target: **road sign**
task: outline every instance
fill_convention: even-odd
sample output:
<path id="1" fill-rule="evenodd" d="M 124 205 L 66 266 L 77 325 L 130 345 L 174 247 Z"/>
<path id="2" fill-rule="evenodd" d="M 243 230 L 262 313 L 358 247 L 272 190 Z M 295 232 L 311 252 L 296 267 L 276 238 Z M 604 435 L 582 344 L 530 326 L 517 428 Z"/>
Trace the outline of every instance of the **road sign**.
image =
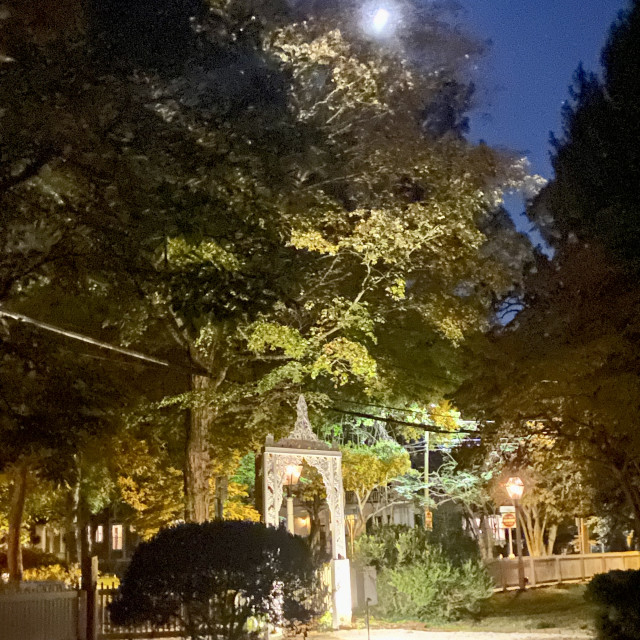
<path id="1" fill-rule="evenodd" d="M 505 528 L 514 528 L 516 525 L 516 514 L 513 512 L 509 512 L 502 514 L 502 526 Z"/>
<path id="2" fill-rule="evenodd" d="M 515 506 L 511 505 L 506 505 L 508 506 L 500 506 L 499 509 L 500 514 L 503 514 L 509 512 L 515 512 Z"/>
<path id="3" fill-rule="evenodd" d="M 425 527 L 428 531 L 433 529 L 433 515 L 431 511 L 429 510 L 425 510 Z"/>

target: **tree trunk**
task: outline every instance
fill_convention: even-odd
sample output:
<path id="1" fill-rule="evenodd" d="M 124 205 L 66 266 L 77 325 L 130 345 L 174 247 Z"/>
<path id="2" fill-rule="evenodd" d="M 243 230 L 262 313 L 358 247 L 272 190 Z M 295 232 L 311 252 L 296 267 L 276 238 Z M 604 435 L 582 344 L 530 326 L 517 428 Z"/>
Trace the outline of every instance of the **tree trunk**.
<path id="1" fill-rule="evenodd" d="M 486 561 L 494 558 L 494 539 L 492 527 L 490 526 L 487 514 L 483 513 L 481 519 L 482 543 L 480 544 L 481 558 Z"/>
<path id="2" fill-rule="evenodd" d="M 72 563 L 79 563 L 81 560 L 81 548 L 80 533 L 78 525 L 78 512 L 80 496 L 80 480 L 78 477 L 67 497 L 67 509 L 68 516 L 66 520 L 67 524 L 65 535 L 65 541 L 67 553 L 67 560 Z"/>
<path id="3" fill-rule="evenodd" d="M 208 437 L 211 414 L 209 407 L 203 406 L 190 408 L 186 444 L 185 493 L 185 519 L 190 522 L 202 523 L 209 519 L 209 489 L 210 461 L 208 445 Z M 203 390 L 209 386 L 210 380 L 202 376 L 194 375 L 190 378 L 192 390 Z"/>
<path id="4" fill-rule="evenodd" d="M 7 557 L 10 582 L 19 583 L 22 579 L 23 570 L 21 545 L 20 538 L 26 496 L 27 474 L 27 465 L 23 462 L 14 468 L 12 475 L 13 479 L 10 497 L 8 544 Z"/>
<path id="5" fill-rule="evenodd" d="M 628 503 L 632 510 L 634 519 L 635 529 L 640 531 L 640 497 L 637 491 L 628 475 L 624 470 L 614 467 L 614 471 L 626 496 Z"/>
<path id="6" fill-rule="evenodd" d="M 547 544 L 547 555 L 553 555 L 553 550 L 557 534 L 558 526 L 557 524 L 554 524 L 549 527 L 548 539 Z"/>
<path id="7" fill-rule="evenodd" d="M 223 475 L 215 477 L 215 498 L 216 502 L 215 507 L 215 517 L 218 519 L 224 519 L 224 505 L 228 497 L 228 477 Z"/>

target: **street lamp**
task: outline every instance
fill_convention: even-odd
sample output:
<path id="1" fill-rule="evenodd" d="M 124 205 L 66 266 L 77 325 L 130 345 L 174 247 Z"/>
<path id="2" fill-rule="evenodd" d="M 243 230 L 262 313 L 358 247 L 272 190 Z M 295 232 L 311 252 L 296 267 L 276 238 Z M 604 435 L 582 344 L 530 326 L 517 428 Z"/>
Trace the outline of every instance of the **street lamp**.
<path id="1" fill-rule="evenodd" d="M 520 519 L 519 510 L 519 503 L 524 491 L 524 484 L 520 477 L 511 477 L 507 480 L 506 489 L 508 494 L 514 505 L 516 518 L 516 536 L 518 563 L 518 584 L 521 591 L 525 590 L 526 586 L 525 583 L 524 566 L 522 544 Z"/>
<path id="2" fill-rule="evenodd" d="M 291 464 L 286 466 L 285 473 L 284 483 L 287 487 L 287 529 L 290 534 L 295 534 L 294 511 L 292 491 L 292 486 L 298 483 L 302 470 L 302 465 Z"/>

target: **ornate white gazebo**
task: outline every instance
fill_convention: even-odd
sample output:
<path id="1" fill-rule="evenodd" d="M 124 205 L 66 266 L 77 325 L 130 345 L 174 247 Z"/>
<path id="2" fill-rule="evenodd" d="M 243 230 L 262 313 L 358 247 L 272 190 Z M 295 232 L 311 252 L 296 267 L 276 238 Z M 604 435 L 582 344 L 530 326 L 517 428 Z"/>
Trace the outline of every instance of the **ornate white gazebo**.
<path id="1" fill-rule="evenodd" d="M 351 604 L 350 568 L 346 553 L 344 498 L 341 461 L 342 457 L 341 451 L 318 439 L 311 428 L 304 396 L 300 395 L 297 405 L 297 419 L 293 431 L 285 438 L 275 442 L 272 436 L 267 437 L 263 454 L 263 516 L 265 524 L 275 527 L 279 526 L 279 514 L 283 500 L 283 489 L 288 465 L 301 465 L 303 461 L 316 468 L 323 477 L 331 519 L 331 532 L 332 558 L 331 562 L 333 619 L 333 628 L 338 628 L 340 624 L 351 624 Z"/>

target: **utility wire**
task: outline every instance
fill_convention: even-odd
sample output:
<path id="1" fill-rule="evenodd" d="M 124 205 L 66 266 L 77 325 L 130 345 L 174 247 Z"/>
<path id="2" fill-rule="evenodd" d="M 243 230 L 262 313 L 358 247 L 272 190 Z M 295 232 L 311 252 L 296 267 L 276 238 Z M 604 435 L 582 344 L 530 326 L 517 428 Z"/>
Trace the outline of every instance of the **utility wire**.
<path id="1" fill-rule="evenodd" d="M 419 410 L 396 407 L 392 407 L 385 405 L 373 403 L 352 401 L 343 399 L 334 398 L 334 401 L 346 404 L 379 408 L 391 411 L 397 411 L 405 413 L 410 413 L 419 415 L 427 413 L 431 416 L 447 418 L 453 418 L 462 423 L 469 424 L 475 424 L 476 421 L 472 420 L 464 420 L 460 418 L 456 418 L 449 413 L 445 413 L 433 411 Z M 421 426 L 417 423 L 418 426 Z"/>
<path id="2" fill-rule="evenodd" d="M 161 359 L 133 350 L 118 346 L 72 331 L 58 327 L 49 323 L 37 320 L 23 314 L 9 311 L 0 307 L 0 317 L 6 317 L 21 322 L 32 325 L 40 329 L 47 331 L 103 349 L 122 354 L 151 364 L 168 368 L 186 370 L 199 375 L 208 375 L 204 371 L 196 370 L 190 367 L 177 364 Z"/>
<path id="3" fill-rule="evenodd" d="M 337 412 L 358 417 L 366 418 L 389 423 L 419 428 L 430 432 L 450 435 L 454 433 L 477 433 L 477 430 L 459 429 L 454 432 L 447 430 L 438 428 L 432 425 L 420 423 L 410 422 L 389 417 L 378 416 L 362 412 L 348 410 L 337 407 L 331 407 L 331 409 Z"/>

